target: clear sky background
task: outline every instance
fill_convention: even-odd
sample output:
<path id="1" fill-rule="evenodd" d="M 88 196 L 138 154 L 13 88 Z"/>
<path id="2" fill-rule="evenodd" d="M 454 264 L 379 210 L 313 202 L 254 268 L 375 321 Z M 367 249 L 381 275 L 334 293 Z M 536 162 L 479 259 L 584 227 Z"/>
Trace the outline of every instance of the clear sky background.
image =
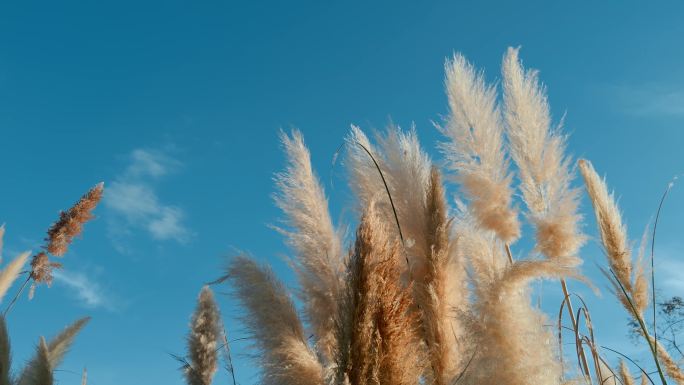
<path id="1" fill-rule="evenodd" d="M 565 113 L 570 153 L 590 159 L 618 193 L 632 239 L 639 239 L 671 177 L 684 171 L 684 2 L 580 1 L 571 2 L 485 1 L 393 2 L 135 1 L 25 1 L 0 4 L 0 149 L 1 179 L 0 221 L 7 223 L 5 258 L 27 249 L 38 250 L 47 227 L 88 188 L 103 180 L 107 188 L 105 200 L 63 261 L 65 267 L 52 288 L 40 287 L 34 300 L 21 299 L 9 317 L 16 369 L 29 358 L 40 334 L 51 336 L 80 315 L 93 316 L 57 376 L 62 384 L 79 383 L 81 367 L 88 366 L 90 385 L 182 384 L 180 373 L 169 353 L 182 353 L 189 317 L 202 284 L 221 276 L 226 257 L 241 249 L 273 264 L 279 276 L 294 284 L 280 257 L 288 253 L 280 236 L 267 226 L 280 216 L 271 199 L 273 173 L 284 166 L 276 131 L 299 126 L 312 152 L 314 164 L 330 195 L 333 215 L 353 219 L 342 167 L 331 169 L 331 160 L 352 122 L 367 130 L 384 127 L 390 119 L 406 129 L 414 122 L 424 145 L 438 161 L 440 157 L 433 147 L 440 138 L 431 123 L 448 112 L 442 84 L 444 59 L 459 50 L 493 81 L 500 79 L 500 61 L 507 47 L 521 45 L 524 64 L 541 70 L 556 121 Z M 684 185 L 675 185 L 660 220 L 657 250 L 659 285 L 664 295 L 684 294 L 682 235 L 684 224 Z M 625 339 L 626 313 L 617 306 L 596 266 L 606 264 L 594 238 L 583 250 L 584 271 L 603 292 L 599 298 L 576 283 L 570 284 L 589 299 L 599 342 L 631 352 L 644 351 Z M 218 295 L 232 339 L 242 336 L 234 304 L 228 296 Z M 255 384 L 254 367 L 241 355 L 235 368 L 241 385 Z M 559 302 L 555 283 L 544 283 L 544 307 L 554 314 Z M 595 235 L 594 222 L 587 199 L 583 200 L 587 234 Z M 229 384 L 226 373 L 218 373 L 215 384 Z M 518 256 L 529 252 L 524 241 L 514 251 Z M 243 342 L 235 342 L 234 353 L 246 352 Z"/>

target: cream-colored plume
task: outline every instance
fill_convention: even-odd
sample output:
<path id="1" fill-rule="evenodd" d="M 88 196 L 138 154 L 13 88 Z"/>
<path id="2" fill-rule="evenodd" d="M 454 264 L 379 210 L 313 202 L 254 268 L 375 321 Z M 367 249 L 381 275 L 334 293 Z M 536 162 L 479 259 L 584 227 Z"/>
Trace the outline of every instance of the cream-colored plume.
<path id="1" fill-rule="evenodd" d="M 599 176 L 590 162 L 582 159 L 578 162 L 581 173 L 584 179 L 587 192 L 592 203 L 601 240 L 610 269 L 631 298 L 640 316 L 649 304 L 649 294 L 648 284 L 642 264 L 638 262 L 636 268 L 632 261 L 626 226 L 623 224 L 620 212 L 613 195 L 609 191 L 605 181 Z M 617 283 L 613 282 L 612 276 L 608 273 L 608 277 L 613 283 L 616 296 L 631 315 L 633 310 L 628 300 Z"/>
<path id="2" fill-rule="evenodd" d="M 400 234 L 396 222 L 398 218 L 408 259 L 410 263 L 410 275 L 412 280 L 420 281 L 425 274 L 426 264 L 426 257 L 431 248 L 425 236 L 428 220 L 425 213 L 426 195 L 430 177 L 431 163 L 426 153 L 422 150 L 414 129 L 406 132 L 394 127 L 389 127 L 384 135 L 378 135 L 379 146 L 373 146 L 363 132 L 357 126 L 352 126 L 352 131 L 348 139 L 348 164 L 352 186 L 359 200 L 359 207 L 363 210 L 373 201 L 380 219 L 388 225 L 388 230 L 392 236 L 399 238 Z M 396 210 L 397 219 L 394 215 Z M 378 170 L 379 166 L 382 176 Z"/>
<path id="3" fill-rule="evenodd" d="M 23 253 L 18 256 L 7 265 L 0 273 L 0 303 L 7 292 L 20 273 L 26 262 L 31 252 L 28 251 Z"/>
<path id="4" fill-rule="evenodd" d="M 218 307 L 214 299 L 213 291 L 206 285 L 201 291 L 197 303 L 195 311 L 192 317 L 190 328 L 190 332 L 187 339 L 187 346 L 189 362 L 185 368 L 185 375 L 188 385 L 211 385 L 218 363 L 218 344 L 221 333 L 220 326 L 220 315 Z"/>
<path id="5" fill-rule="evenodd" d="M 324 371 L 315 353 L 308 344 L 304 330 L 293 303 L 284 286 L 268 267 L 261 266 L 251 259 L 243 256 L 233 258 L 228 268 L 227 276 L 232 282 L 235 289 L 235 294 L 247 312 L 244 318 L 245 327 L 253 338 L 254 346 L 258 351 L 257 358 L 261 372 L 261 385 L 321 385 L 324 380 Z"/>
<path id="6" fill-rule="evenodd" d="M 428 380 L 436 385 L 451 384 L 457 375 L 459 361 L 462 350 L 458 338 L 464 334 L 458 316 L 464 309 L 467 298 L 467 290 L 465 282 L 465 272 L 456 252 L 456 242 L 451 240 L 451 228 L 447 213 L 447 205 L 439 171 L 433 167 L 429 184 L 426 207 L 426 216 L 428 220 L 426 239 L 431 246 L 426 262 L 427 266 L 423 281 L 414 281 L 414 294 L 421 313 L 421 329 L 428 353 L 430 365 L 426 373 Z"/>
<path id="7" fill-rule="evenodd" d="M 446 87 L 450 109 L 450 115 L 446 126 L 440 131 L 451 140 L 440 145 L 447 160 L 450 169 L 456 176 L 469 200 L 469 206 L 481 227 L 495 232 L 504 242 L 511 243 L 520 236 L 520 226 L 516 210 L 511 207 L 511 176 L 508 172 L 508 163 L 505 156 L 503 138 L 503 126 L 496 100 L 496 88 L 485 83 L 483 73 L 478 73 L 462 55 L 456 54 L 446 65 Z"/>
<path id="8" fill-rule="evenodd" d="M 503 246 L 493 235 L 473 226 L 472 219 L 461 218 L 457 226 L 460 252 L 469 260 L 471 267 L 470 276 L 474 294 L 474 300 L 465 320 L 465 334 L 468 338 L 468 355 L 472 357 L 470 364 L 463 367 L 464 372 L 459 384 L 485 385 L 509 384 L 514 385 L 541 384 L 556 385 L 561 383 L 562 368 L 557 356 L 558 348 L 551 329 L 547 327 L 550 323 L 546 316 L 531 305 L 528 286 L 531 281 L 540 278 L 554 278 L 573 274 L 571 268 L 563 266 L 551 260 L 517 261 L 511 266 L 503 252 Z"/>
<path id="9" fill-rule="evenodd" d="M 423 362 L 417 330 L 418 318 L 412 309 L 411 287 L 404 287 L 401 283 L 402 246 L 396 238 L 390 235 L 385 222 L 379 218 L 372 204 L 363 216 L 358 230 L 354 252 L 349 262 L 345 295 L 340 304 L 337 336 L 339 348 L 337 352 L 337 384 L 347 383 L 351 385 L 419 385 Z"/>
<path id="10" fill-rule="evenodd" d="M 530 217 L 536 228 L 537 249 L 546 256 L 566 265 L 575 265 L 581 262 L 576 256 L 585 239 L 578 228 L 581 217 L 578 213 L 578 190 L 570 187 L 572 177 L 570 159 L 564 155 L 565 139 L 557 129 L 552 128 L 549 108 L 544 88 L 539 84 L 536 71 L 523 69 L 518 58 L 518 49 L 510 48 L 503 61 L 504 95 L 505 109 L 504 113 L 511 155 L 517 166 L 523 198 L 530 212 Z"/>
<path id="11" fill-rule="evenodd" d="M 285 236 L 288 244 L 295 252 L 294 264 L 300 283 L 300 293 L 305 306 L 307 319 L 311 326 L 318 349 L 326 359 L 330 359 L 334 341 L 333 322 L 337 310 L 336 303 L 342 283 L 342 277 L 344 269 L 344 259 L 342 255 L 340 236 L 335 230 L 329 214 L 327 200 L 323 189 L 312 168 L 309 152 L 299 131 L 293 130 L 291 137 L 281 132 L 281 140 L 287 157 L 288 165 L 284 172 L 278 173 L 275 178 L 279 193 L 275 195 L 275 201 L 285 214 L 285 225 L 290 229 L 279 229 Z"/>

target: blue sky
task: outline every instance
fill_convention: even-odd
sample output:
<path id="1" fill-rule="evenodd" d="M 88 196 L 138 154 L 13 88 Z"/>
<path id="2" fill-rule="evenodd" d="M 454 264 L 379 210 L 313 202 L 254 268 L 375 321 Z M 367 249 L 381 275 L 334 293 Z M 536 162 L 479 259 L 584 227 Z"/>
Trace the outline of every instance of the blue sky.
<path id="1" fill-rule="evenodd" d="M 34 301 L 20 300 L 9 319 L 17 367 L 29 357 L 39 335 L 51 335 L 82 314 L 94 316 L 58 374 L 62 384 L 77 383 L 83 366 L 88 366 L 90 385 L 182 383 L 177 364 L 167 353 L 182 353 L 189 316 L 202 284 L 221 275 L 226 257 L 241 249 L 273 264 L 280 277 L 293 282 L 281 259 L 287 252 L 279 235 L 267 226 L 280 215 L 271 200 L 273 173 L 284 166 L 276 135 L 279 128 L 300 127 L 312 151 L 313 161 L 330 194 L 333 215 L 349 217 L 350 200 L 341 167 L 331 169 L 332 158 L 352 122 L 366 129 L 383 128 L 390 119 L 404 128 L 414 123 L 423 142 L 437 160 L 441 157 L 433 149 L 439 136 L 431 123 L 447 113 L 443 85 L 443 62 L 458 50 L 496 82 L 505 48 L 521 45 L 524 64 L 540 70 L 557 121 L 564 113 L 570 153 L 590 159 L 618 193 L 632 239 L 638 239 L 655 210 L 660 195 L 672 176 L 684 172 L 684 22 L 683 2 L 494 2 L 490 1 L 388 2 L 273 2 L 255 1 L 41 2 L 25 1 L 0 4 L 0 159 L 3 187 L 0 221 L 7 223 L 5 257 L 26 249 L 37 250 L 49 224 L 90 186 L 104 180 L 108 193 L 94 220 L 64 258 L 65 270 L 51 289 L 40 287 Z M 676 185 L 665 207 L 658 233 L 659 277 L 665 294 L 684 294 L 681 230 L 684 219 L 684 186 Z M 583 251 L 585 273 L 603 290 L 600 298 L 579 287 L 589 300 L 600 342 L 632 352 L 638 350 L 624 340 L 625 313 L 615 304 L 595 266 L 604 262 L 594 239 Z M 232 337 L 241 336 L 234 303 L 225 296 L 218 296 Z M 254 370 L 245 358 L 238 357 L 237 374 L 241 385 L 255 383 Z M 583 201 L 588 234 L 596 234 L 587 200 Z M 543 301 L 555 313 L 557 298 L 548 293 Z M 236 342 L 232 349 L 244 352 L 244 343 Z M 230 383 L 221 372 L 215 383 Z M 514 252 L 525 254 L 524 242 Z"/>

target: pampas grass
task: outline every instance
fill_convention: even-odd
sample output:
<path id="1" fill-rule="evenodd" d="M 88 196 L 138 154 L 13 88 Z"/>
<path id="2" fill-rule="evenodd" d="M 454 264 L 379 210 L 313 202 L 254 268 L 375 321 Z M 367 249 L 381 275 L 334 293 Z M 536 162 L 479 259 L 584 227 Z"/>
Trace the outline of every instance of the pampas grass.
<path id="1" fill-rule="evenodd" d="M 42 336 L 39 340 L 35 355 L 25 366 L 18 376 L 13 376 L 11 369 L 11 352 L 9 336 L 7 329 L 6 318 L 13 305 L 31 280 L 35 283 L 50 283 L 52 279 L 52 269 L 62 266 L 49 260 L 46 252 L 40 252 L 34 255 L 31 262 L 31 271 L 22 271 L 31 253 L 27 251 L 21 254 L 7 264 L 0 272 L 0 302 L 20 274 L 24 273 L 28 276 L 7 306 L 0 319 L 0 385 L 51 385 L 54 381 L 53 372 L 62 362 L 77 335 L 91 318 L 87 317 L 77 320 L 48 342 Z M 68 245 L 74 237 L 81 232 L 83 223 L 92 218 L 92 212 L 102 195 L 102 184 L 99 184 L 82 197 L 75 206 L 66 212 L 61 213 L 60 220 L 51 226 L 46 241 L 45 250 L 50 249 L 60 256 L 64 254 Z M 0 229 L 0 240 L 5 236 L 4 224 Z M 83 381 L 85 384 L 85 371 Z"/>
<path id="2" fill-rule="evenodd" d="M 536 71 L 523 69 L 518 56 L 518 49 L 509 48 L 503 62 L 505 118 L 510 147 L 510 153 L 518 168 L 522 195 L 530 213 L 530 218 L 536 228 L 537 249 L 546 256 L 568 265 L 575 265 L 579 263 L 577 254 L 585 239 L 578 229 L 581 218 L 577 211 L 578 203 L 578 190 L 570 187 L 572 176 L 570 168 L 570 159 L 564 155 L 565 139 L 558 130 L 551 127 L 551 119 L 547 99 L 543 87 L 539 85 Z"/>
<path id="3" fill-rule="evenodd" d="M 446 64 L 446 86 L 451 114 L 446 126 L 440 130 L 451 140 L 441 146 L 450 168 L 457 176 L 457 180 L 461 185 L 470 202 L 470 207 L 479 225 L 486 229 L 494 231 L 500 239 L 507 243 L 515 241 L 520 235 L 520 226 L 516 210 L 511 207 L 512 196 L 511 183 L 512 176 L 508 171 L 508 163 L 505 157 L 502 122 L 499 109 L 496 102 L 496 88 L 485 83 L 484 74 L 477 72 L 463 56 L 457 54 Z"/>
<path id="4" fill-rule="evenodd" d="M 462 309 L 467 295 L 463 282 L 464 272 L 457 259 L 455 240 L 451 239 L 451 224 L 448 218 L 447 205 L 440 173 L 434 166 L 431 172 L 426 202 L 426 215 L 428 220 L 427 237 L 430 250 L 427 256 L 426 271 L 423 282 L 415 282 L 415 299 L 421 306 L 421 329 L 424 335 L 430 367 L 427 375 L 434 383 L 439 385 L 452 383 L 457 375 L 458 365 L 462 357 L 459 357 L 459 337 L 464 332 L 456 316 Z"/>
<path id="5" fill-rule="evenodd" d="M 49 350 L 44 337 L 40 337 L 40 338 L 35 357 L 31 360 L 21 375 L 16 385 L 52 385 L 54 381 L 52 369 L 49 360 Z"/>
<path id="6" fill-rule="evenodd" d="M 284 213 L 283 228 L 278 228 L 295 254 L 292 264 L 298 279 L 304 323 L 286 289 L 269 268 L 241 255 L 231 260 L 226 277 L 245 312 L 242 320 L 252 341 L 262 385 L 488 385 L 635 384 L 626 364 L 612 368 L 597 344 L 589 310 L 582 298 L 575 314 L 565 279 L 588 281 L 579 274 L 580 250 L 585 241 L 578 204 L 580 191 L 575 185 L 573 161 L 565 152 L 565 138 L 560 126 L 553 126 L 546 93 L 535 72 L 523 68 L 516 49 L 509 49 L 503 60 L 503 96 L 459 53 L 446 63 L 446 86 L 450 114 L 440 132 L 448 139 L 440 145 L 449 179 L 460 187 L 452 208 L 449 204 L 440 169 L 421 147 L 415 129 L 405 130 L 393 126 L 371 137 L 354 125 L 345 141 L 345 161 L 358 215 L 358 226 L 353 239 L 345 239 L 333 224 L 324 190 L 311 165 L 310 155 L 300 131 L 280 135 L 288 164 L 276 177 L 276 204 Z M 617 298 L 641 325 L 663 383 L 666 375 L 681 384 L 681 369 L 659 342 L 649 334 L 641 317 L 651 298 L 641 261 L 631 262 L 626 233 L 612 195 L 587 161 L 578 162 L 594 207 Z M 530 299 L 532 282 L 542 279 L 560 279 L 564 296 L 558 317 L 558 337 L 554 336 L 552 322 Z M 534 230 L 532 255 L 512 258 L 511 245 L 524 236 L 521 219 L 527 220 Z M 563 330 L 572 331 L 579 370 L 563 358 Z M 520 217 L 515 200 L 519 195 L 527 211 Z M 564 307 L 570 315 L 571 325 L 563 324 Z M 640 383 L 653 380 L 643 370 Z M 343 243 L 354 245 L 345 253 Z"/>
<path id="7" fill-rule="evenodd" d="M 614 198 L 613 194 L 609 193 L 607 186 L 604 180 L 600 178 L 590 162 L 582 159 L 579 163 L 579 167 L 585 182 L 587 192 L 593 205 L 601 240 L 610 269 L 623 286 L 625 290 L 632 299 L 640 316 L 642 315 L 649 302 L 648 285 L 641 263 L 633 263 L 628 242 L 626 226 L 622 222 L 621 215 Z M 616 295 L 625 308 L 631 313 L 632 310 L 627 298 L 618 287 L 617 283 L 613 282 Z"/>
<path id="8" fill-rule="evenodd" d="M 412 349 L 418 342 L 417 325 L 417 315 L 411 312 L 412 300 L 410 287 L 402 287 L 400 281 L 401 245 L 388 234 L 387 225 L 380 221 L 372 203 L 362 218 L 358 231 L 353 254 L 349 262 L 346 290 L 341 302 L 340 317 L 338 324 L 337 378 L 339 382 L 352 384 L 403 385 L 418 385 L 422 369 L 422 361 L 419 352 Z"/>
<path id="9" fill-rule="evenodd" d="M 201 291 L 198 299 L 196 309 L 192 317 L 190 334 L 187 338 L 187 346 L 189 361 L 188 365 L 184 368 L 186 380 L 188 385 L 210 385 L 217 369 L 218 355 L 218 343 L 221 332 L 220 327 L 220 316 L 218 308 L 214 300 L 213 293 L 209 287 L 204 287 Z"/>
<path id="10" fill-rule="evenodd" d="M 82 231 L 83 224 L 93 218 L 91 213 L 95 208 L 101 199 L 104 191 L 104 183 L 99 183 L 82 196 L 80 200 L 69 209 L 65 211 L 60 212 L 60 218 L 49 228 L 48 233 L 46 250 L 54 256 L 63 256 L 66 252 L 74 237 L 78 236 Z"/>
<path id="11" fill-rule="evenodd" d="M 19 275 L 25 264 L 30 254 L 28 251 L 23 253 L 18 256 L 7 265 L 0 273 L 0 303 L 7 292 L 16 279 Z"/>
<path id="12" fill-rule="evenodd" d="M 261 266 L 249 258 L 241 256 L 233 259 L 227 270 L 227 278 L 234 284 L 236 297 L 247 311 L 244 320 L 258 353 L 256 358 L 261 370 L 261 383 L 265 385 L 318 385 L 324 381 L 324 370 L 315 353 L 308 344 L 304 330 L 293 303 L 284 286 L 273 274 L 269 268 Z"/>
<path id="13" fill-rule="evenodd" d="M 285 171 L 276 175 L 275 181 L 280 191 L 275 196 L 276 203 L 286 215 L 285 224 L 293 230 L 279 229 L 295 252 L 294 266 L 301 286 L 301 299 L 305 303 L 307 319 L 312 324 L 312 330 L 320 352 L 327 358 L 331 357 L 333 346 L 333 325 L 337 309 L 334 303 L 341 289 L 344 266 L 339 236 L 334 227 L 328 211 L 327 202 L 324 191 L 312 169 L 309 152 L 304 143 L 301 132 L 294 130 L 291 137 L 281 132 L 281 140 L 287 157 L 288 165 Z"/>
<path id="14" fill-rule="evenodd" d="M 28 278 L 33 280 L 29 293 L 29 298 L 33 297 L 37 285 L 43 283 L 50 287 L 53 280 L 53 270 L 62 268 L 62 263 L 50 261 L 48 253 L 61 258 L 67 251 L 69 246 L 75 237 L 81 234 L 84 224 L 93 218 L 92 212 L 96 207 L 104 194 L 104 183 L 99 183 L 83 195 L 72 207 L 65 211 L 61 211 L 59 219 L 51 225 L 47 232 L 46 244 L 43 247 L 47 252 L 42 251 L 33 256 L 31 263 L 32 269 Z M 25 285 L 21 288 L 19 294 L 23 291 Z"/>
<path id="15" fill-rule="evenodd" d="M 46 341 L 44 337 L 41 337 L 39 343 L 35 356 L 29 362 L 21 373 L 17 381 L 17 385 L 51 385 L 53 382 L 53 371 L 62 361 L 69 348 L 72 344 L 76 336 L 90 319 L 86 317 L 75 322 L 66 328 L 48 343 Z"/>

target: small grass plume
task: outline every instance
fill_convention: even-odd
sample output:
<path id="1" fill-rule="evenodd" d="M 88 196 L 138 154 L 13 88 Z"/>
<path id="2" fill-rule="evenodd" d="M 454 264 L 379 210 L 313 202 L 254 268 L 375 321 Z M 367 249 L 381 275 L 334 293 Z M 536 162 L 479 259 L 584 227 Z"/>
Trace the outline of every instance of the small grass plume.
<path id="1" fill-rule="evenodd" d="M 66 328 L 59 334 L 48 342 L 41 336 L 35 356 L 29 361 L 16 381 L 16 385 L 49 385 L 53 383 L 53 371 L 60 365 L 73 342 L 76 336 L 89 320 L 90 318 L 86 317 L 75 322 Z"/>
<path id="2" fill-rule="evenodd" d="M 53 280 L 53 269 L 63 268 L 61 263 L 51 261 L 48 254 L 58 257 L 62 257 L 67 251 L 69 246 L 75 237 L 81 234 L 84 224 L 93 218 L 92 212 L 102 198 L 104 190 L 104 183 L 99 183 L 82 196 L 72 207 L 65 211 L 61 211 L 59 219 L 48 229 L 44 248 L 47 252 L 42 251 L 34 255 L 31 262 L 31 270 L 28 280 L 33 279 L 29 294 L 29 298 L 33 297 L 37 285 L 43 283 L 50 287 Z M 21 293 L 26 285 L 19 289 Z"/>
<path id="3" fill-rule="evenodd" d="M 188 385 L 211 385 L 215 373 L 218 365 L 218 344 L 221 333 L 220 324 L 220 315 L 217 304 L 215 302 L 213 293 L 210 288 L 206 286 L 202 288 L 197 301 L 197 305 L 190 324 L 190 332 L 187 338 L 187 347 L 189 360 L 188 365 L 183 368 L 186 380 Z"/>
<path id="4" fill-rule="evenodd" d="M 62 266 L 50 261 L 46 252 L 40 252 L 34 255 L 31 262 L 31 269 L 27 271 L 22 271 L 31 253 L 27 251 L 21 254 L 7 264 L 0 272 L 0 303 L 20 274 L 28 274 L 26 278 L 0 317 L 0 385 L 50 385 L 54 383 L 54 372 L 61 363 L 77 335 L 91 318 L 87 317 L 77 320 L 48 342 L 41 336 L 34 356 L 16 377 L 11 370 L 11 349 L 6 320 L 7 315 L 12 307 L 31 280 L 35 283 L 50 283 L 52 279 L 52 269 Z M 61 243 L 64 248 L 71 242 L 71 238 L 80 232 L 82 223 L 91 218 L 90 213 L 100 199 L 102 192 L 102 185 L 100 184 L 86 194 L 67 214 L 62 213 L 60 220 L 50 228 L 47 246 L 52 242 L 50 238 L 54 238 L 55 246 Z M 0 240 L 5 234 L 5 228 L 3 224 L 0 228 Z M 62 254 L 67 250 L 62 248 Z"/>
<path id="5" fill-rule="evenodd" d="M 55 256 L 62 256 L 67 252 L 68 248 L 74 237 L 78 236 L 82 231 L 83 224 L 93 218 L 92 213 L 102 197 L 104 189 L 104 183 L 99 183 L 82 196 L 80 200 L 70 208 L 68 210 L 60 212 L 60 218 L 48 230 L 47 244 L 46 249 L 49 253 Z"/>
<path id="6" fill-rule="evenodd" d="M 633 263 L 631 256 L 631 249 L 628 243 L 627 230 L 622 221 L 620 212 L 613 195 L 609 192 L 605 181 L 599 177 L 593 166 L 589 161 L 583 159 L 578 162 L 586 186 L 587 192 L 593 205 L 601 240 L 610 269 L 623 286 L 625 290 L 634 301 L 636 309 L 641 317 L 649 302 L 648 283 L 641 262 Z M 616 282 L 613 282 L 615 293 L 622 304 L 628 311 L 632 311 L 630 304 L 619 288 Z"/>

